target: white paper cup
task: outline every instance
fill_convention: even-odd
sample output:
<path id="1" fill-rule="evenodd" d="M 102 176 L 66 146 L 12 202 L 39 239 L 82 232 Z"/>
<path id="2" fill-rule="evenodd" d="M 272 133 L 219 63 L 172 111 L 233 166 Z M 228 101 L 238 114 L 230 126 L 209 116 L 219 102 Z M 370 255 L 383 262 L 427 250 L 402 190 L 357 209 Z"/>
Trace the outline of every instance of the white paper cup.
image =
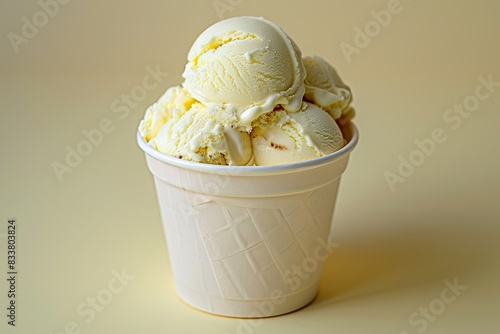
<path id="1" fill-rule="evenodd" d="M 275 316 L 296 310 L 308 304 L 315 297 L 323 263 L 332 251 L 328 241 L 334 206 L 341 175 L 346 167 L 350 153 L 358 142 L 358 133 L 356 127 L 352 124 L 342 130 L 348 142 L 341 150 L 320 158 L 298 163 L 274 166 L 221 166 L 190 162 L 166 155 L 147 145 L 138 132 L 137 137 L 139 145 L 145 152 L 148 166 L 154 177 L 163 224 L 177 292 L 181 299 L 195 308 L 218 315 L 249 318 Z"/>

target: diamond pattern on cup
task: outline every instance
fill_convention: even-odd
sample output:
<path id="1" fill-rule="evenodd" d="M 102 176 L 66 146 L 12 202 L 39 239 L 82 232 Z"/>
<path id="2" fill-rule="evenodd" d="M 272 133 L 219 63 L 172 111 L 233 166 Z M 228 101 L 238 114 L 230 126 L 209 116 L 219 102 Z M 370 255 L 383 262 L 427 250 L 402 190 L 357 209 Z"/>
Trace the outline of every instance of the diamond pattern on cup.
<path id="1" fill-rule="evenodd" d="M 245 198 L 245 206 L 237 205 L 244 199 L 201 195 L 178 189 L 170 193 L 171 197 L 184 197 L 190 205 L 190 214 L 182 217 L 183 222 L 174 223 L 179 230 L 174 232 L 177 246 L 185 252 L 192 252 L 185 259 L 196 254 L 206 265 L 204 269 L 200 268 L 191 272 L 197 278 L 188 278 L 189 285 L 198 286 L 197 292 L 200 288 L 209 294 L 220 294 L 222 298 L 238 300 L 250 300 L 268 297 L 275 288 L 286 294 L 293 293 L 290 283 L 285 278 L 285 273 L 290 273 L 294 266 L 301 266 L 307 258 L 313 256 L 313 252 L 317 245 L 317 237 L 327 240 L 333 201 L 334 187 L 324 187 L 312 191 L 266 201 L 262 198 Z M 194 249 L 189 250 L 182 243 L 182 237 L 178 232 L 191 233 L 194 226 L 201 236 Z M 181 218 L 177 212 L 176 219 Z M 208 278 L 208 282 L 200 281 Z M 279 207 L 272 207 L 273 203 Z"/>
<path id="2" fill-rule="evenodd" d="M 187 193 L 182 189 L 171 186 L 157 179 L 156 185 L 158 192 L 160 207 L 163 216 L 168 218 L 164 225 L 165 237 L 168 243 L 169 255 L 175 277 L 180 279 L 176 280 L 176 285 L 182 285 L 189 288 L 190 293 L 203 297 L 204 302 L 207 307 L 211 307 L 211 302 L 210 295 L 219 295 L 220 291 L 219 286 L 214 276 L 211 261 L 208 256 L 203 241 L 199 238 L 193 238 L 193 236 L 199 235 L 199 230 L 196 224 L 193 224 L 194 216 L 193 209 L 184 203 L 187 203 Z M 178 202 L 175 207 L 171 204 Z M 180 207 L 178 203 L 182 203 Z"/>
<path id="3" fill-rule="evenodd" d="M 278 268 L 282 274 L 291 269 L 293 265 L 300 264 L 305 257 L 305 255 L 300 246 L 285 217 L 279 209 L 268 209 L 248 208 L 254 223 L 256 226 Z"/>
<path id="4" fill-rule="evenodd" d="M 223 296 L 224 298 L 233 299 L 257 299 L 269 297 L 269 292 L 279 286 L 283 289 L 288 290 L 282 278 L 281 274 L 277 269 L 276 265 L 265 244 L 262 242 L 245 251 L 223 259 L 212 261 L 213 268 Z"/>
<path id="5" fill-rule="evenodd" d="M 208 254 L 212 261 L 230 256 L 243 251 L 263 241 L 246 209 L 240 207 L 221 205 L 213 202 L 209 202 L 198 206 L 194 208 L 198 223 L 198 227 L 200 232 Z"/>
<path id="6" fill-rule="evenodd" d="M 315 222 L 322 222 L 321 224 L 317 224 L 318 229 L 321 236 L 324 241 L 328 240 L 330 230 L 333 211 L 335 202 L 336 192 L 340 182 L 340 178 L 333 181 L 327 186 L 318 189 L 311 193 L 305 202 L 305 204 L 313 215 Z"/>
<path id="7" fill-rule="evenodd" d="M 303 204 L 296 207 L 294 211 L 287 215 L 286 219 L 305 254 L 309 257 L 314 256 L 314 251 L 320 238 L 324 241 L 328 240 L 328 235 L 330 224 L 327 223 L 332 213 L 334 204 L 333 195 L 334 187 L 324 187 L 311 192 L 307 198 L 303 202 Z"/>
<path id="8" fill-rule="evenodd" d="M 313 219 L 312 223 L 310 219 L 314 217 L 306 205 L 303 205 L 299 207 L 286 218 L 299 244 L 304 251 L 306 256 L 313 256 L 313 251 L 317 244 L 317 238 L 321 236 L 321 234 L 317 226 L 317 222 Z"/>

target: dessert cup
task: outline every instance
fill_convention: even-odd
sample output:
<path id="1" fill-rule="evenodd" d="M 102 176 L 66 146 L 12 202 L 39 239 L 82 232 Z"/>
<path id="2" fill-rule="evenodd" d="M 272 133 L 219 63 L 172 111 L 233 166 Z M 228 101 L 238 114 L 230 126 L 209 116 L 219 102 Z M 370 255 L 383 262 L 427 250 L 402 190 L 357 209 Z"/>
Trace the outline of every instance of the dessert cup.
<path id="1" fill-rule="evenodd" d="M 297 163 L 272 166 L 220 166 L 187 161 L 163 154 L 147 144 L 138 132 L 137 136 L 138 144 L 145 153 L 147 164 L 153 176 L 169 255 L 178 296 L 186 303 L 197 309 L 218 315 L 247 318 L 269 317 L 287 313 L 298 309 L 310 303 L 316 295 L 323 264 L 333 250 L 328 241 L 340 179 L 347 165 L 349 156 L 358 142 L 358 132 L 354 124 L 350 123 L 342 128 L 347 144 L 336 152 L 316 159 Z"/>

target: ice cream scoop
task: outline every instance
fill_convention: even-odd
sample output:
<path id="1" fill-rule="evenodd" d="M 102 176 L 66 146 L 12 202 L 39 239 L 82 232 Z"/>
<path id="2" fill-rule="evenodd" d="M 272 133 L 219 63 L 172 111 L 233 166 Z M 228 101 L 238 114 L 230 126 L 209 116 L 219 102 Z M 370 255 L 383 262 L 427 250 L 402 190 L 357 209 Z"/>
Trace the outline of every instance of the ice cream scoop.
<path id="1" fill-rule="evenodd" d="M 144 118 L 140 123 L 139 127 L 139 131 L 146 141 L 149 141 L 157 135 L 160 129 L 166 122 L 166 121 L 172 117 L 172 113 L 179 112 L 186 112 L 195 101 L 181 86 L 173 86 L 166 90 L 166 92 L 153 104 L 147 108 Z"/>
<path id="2" fill-rule="evenodd" d="M 314 159 L 336 151 L 344 145 L 344 141 L 341 130 L 336 123 L 326 111 L 311 103 L 305 103 L 305 107 L 301 110 L 296 112 L 277 111 L 266 121 L 255 127 L 251 134 L 252 145 L 255 162 L 258 166 L 285 164 Z"/>
<path id="3" fill-rule="evenodd" d="M 335 69 L 322 58 L 317 56 L 312 57 L 304 57 L 303 61 L 306 69 L 305 88 L 305 92 L 304 99 L 317 105 L 329 112 L 334 119 L 338 119 L 344 114 L 349 114 L 350 119 L 354 116 L 353 111 L 348 108 L 352 98 L 351 89 L 343 83 Z"/>
<path id="4" fill-rule="evenodd" d="M 245 165 L 250 163 L 252 158 L 252 153 L 249 133 L 238 131 L 229 126 L 223 126 L 214 120 L 206 110 L 205 106 L 199 103 L 195 103 L 189 110 L 185 112 L 178 110 L 172 114 L 172 117 L 167 121 L 151 144 L 161 152 L 186 160 L 219 165 Z"/>
<path id="5" fill-rule="evenodd" d="M 205 104 L 209 111 L 219 123 L 225 125 L 229 124 L 241 130 L 251 131 L 251 122 L 262 114 L 271 111 L 278 105 L 291 112 L 298 111 L 301 107 L 304 90 L 305 71 L 301 58 L 301 51 L 282 29 L 273 23 L 262 18 L 252 17 L 237 17 L 221 21 L 211 26 L 199 35 L 188 54 L 188 62 L 183 73 L 185 89 L 197 100 Z"/>
<path id="6" fill-rule="evenodd" d="M 350 89 L 340 78 L 335 69 L 322 58 L 317 56 L 302 58 L 301 52 L 291 38 L 279 27 L 271 22 L 259 17 L 235 17 L 215 23 L 200 34 L 191 47 L 183 74 L 184 83 L 170 88 L 148 109 L 138 129 L 148 144 L 163 153 L 186 160 L 217 165 L 272 165 L 287 164 L 322 157 L 343 147 L 344 141 L 339 125 L 346 125 L 354 115 L 354 110 L 350 105 L 352 98 Z"/>

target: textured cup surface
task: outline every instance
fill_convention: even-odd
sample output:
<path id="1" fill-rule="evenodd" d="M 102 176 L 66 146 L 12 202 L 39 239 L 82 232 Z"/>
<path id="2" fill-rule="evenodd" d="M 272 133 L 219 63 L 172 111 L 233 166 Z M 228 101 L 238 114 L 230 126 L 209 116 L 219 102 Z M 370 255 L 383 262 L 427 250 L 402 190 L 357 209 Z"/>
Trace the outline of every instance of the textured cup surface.
<path id="1" fill-rule="evenodd" d="M 180 298 L 197 309 L 220 315 L 240 317 L 267 317 L 291 312 L 309 303 L 315 296 L 323 263 L 332 251 L 328 244 L 328 239 L 340 178 L 347 165 L 350 152 L 354 149 L 358 139 L 357 129 L 352 124 L 344 131 L 349 142 L 341 150 L 318 159 L 288 165 L 268 166 L 219 166 L 189 162 L 165 155 L 148 146 L 139 133 L 137 137 L 139 145 L 145 152 L 148 166 L 153 175 L 177 292 Z"/>

